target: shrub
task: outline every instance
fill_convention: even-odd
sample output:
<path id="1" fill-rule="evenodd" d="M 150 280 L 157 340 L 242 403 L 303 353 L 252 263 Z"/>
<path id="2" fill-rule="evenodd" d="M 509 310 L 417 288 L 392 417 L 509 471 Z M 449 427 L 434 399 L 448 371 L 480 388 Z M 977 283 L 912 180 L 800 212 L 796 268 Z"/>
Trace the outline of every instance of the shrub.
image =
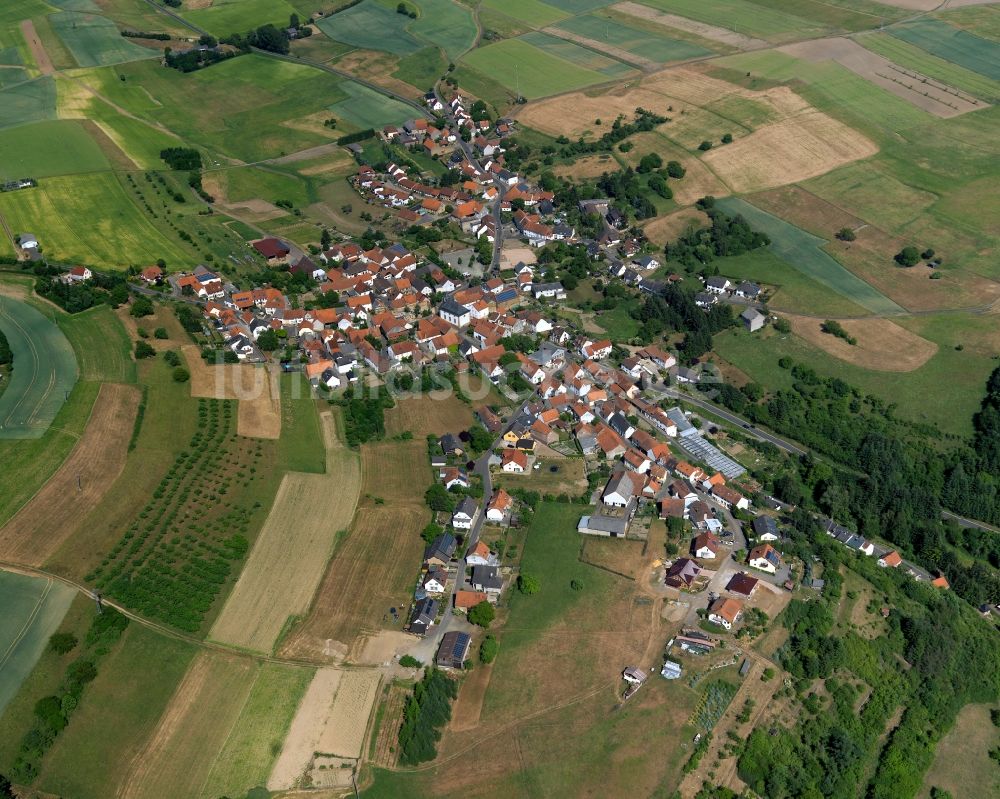
<path id="1" fill-rule="evenodd" d="M 172 376 L 174 381 L 180 383 L 187 382 L 190 378 L 190 372 L 184 367 L 180 366 L 176 366 L 173 370 Z"/>
<path id="2" fill-rule="evenodd" d="M 540 589 L 540 582 L 535 576 L 521 574 L 517 577 L 517 587 L 520 593 L 527 595 L 537 594 Z"/>
<path id="3" fill-rule="evenodd" d="M 135 355 L 136 359 L 143 359 L 153 357 L 157 354 L 152 346 L 146 341 L 141 340 L 136 342 L 135 347 Z"/>
<path id="4" fill-rule="evenodd" d="M 154 330 L 154 338 L 161 340 L 165 340 L 169 338 L 168 333 L 166 329 L 162 327 L 159 327 Z"/>
<path id="5" fill-rule="evenodd" d="M 142 296 L 137 296 L 132 299 L 130 311 L 130 315 L 137 318 L 148 316 L 154 314 L 154 308 L 152 302 L 149 298 Z"/>
<path id="6" fill-rule="evenodd" d="M 571 588 L 576 591 L 581 591 L 584 587 L 583 581 L 576 579 L 571 579 L 570 584 Z"/>
<path id="7" fill-rule="evenodd" d="M 791 332 L 791 326 L 787 319 L 781 317 L 777 317 L 774 323 L 775 330 L 784 334 Z"/>
<path id="8" fill-rule="evenodd" d="M 419 668 L 423 666 L 423 662 L 410 655 L 403 655 L 399 661 L 400 665 L 406 668 Z"/>
<path id="9" fill-rule="evenodd" d="M 836 238 L 842 241 L 850 242 L 856 240 L 856 235 L 853 229 L 849 227 L 843 227 L 836 232 Z"/>
<path id="10" fill-rule="evenodd" d="M 682 165 L 677 160 L 672 160 L 668 162 L 666 167 L 669 177 L 677 179 L 683 178 L 687 172 Z"/>
<path id="11" fill-rule="evenodd" d="M 67 632 L 53 634 L 49 640 L 50 648 L 59 655 L 66 654 L 78 645 L 78 640 L 74 634 Z"/>
<path id="12" fill-rule="evenodd" d="M 725 133 L 721 138 L 721 143 L 726 144 L 732 143 L 734 137 L 729 133 Z"/>
<path id="13" fill-rule="evenodd" d="M 469 622 L 480 627 L 487 628 L 495 620 L 495 610 L 491 604 L 487 601 L 482 601 L 468 610 L 468 618 Z"/>
<path id="14" fill-rule="evenodd" d="M 698 147 L 699 151 L 707 151 L 711 149 L 713 145 L 710 141 L 706 140 L 700 143 Z"/>
<path id="15" fill-rule="evenodd" d="M 479 653 L 479 658 L 482 663 L 487 664 L 491 663 L 497 656 L 499 649 L 499 643 L 493 635 L 488 634 L 481 643 Z"/>
<path id="16" fill-rule="evenodd" d="M 894 259 L 899 265 L 907 267 L 915 266 L 920 260 L 920 254 L 916 247 L 912 246 L 908 246 L 903 248 L 900 252 L 895 255 Z"/>

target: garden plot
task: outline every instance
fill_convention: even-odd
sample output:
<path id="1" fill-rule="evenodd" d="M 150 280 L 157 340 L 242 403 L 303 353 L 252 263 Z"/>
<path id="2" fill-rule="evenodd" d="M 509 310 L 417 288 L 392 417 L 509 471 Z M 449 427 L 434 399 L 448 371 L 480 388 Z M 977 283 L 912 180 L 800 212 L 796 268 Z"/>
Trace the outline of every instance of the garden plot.
<path id="1" fill-rule="evenodd" d="M 862 46 L 851 39 L 836 37 L 787 45 L 779 50 L 795 57 L 810 61 L 833 60 L 860 76 L 923 110 L 943 118 L 948 118 L 987 107 L 986 103 L 942 82 L 934 80 L 913 70 L 902 67 Z"/>

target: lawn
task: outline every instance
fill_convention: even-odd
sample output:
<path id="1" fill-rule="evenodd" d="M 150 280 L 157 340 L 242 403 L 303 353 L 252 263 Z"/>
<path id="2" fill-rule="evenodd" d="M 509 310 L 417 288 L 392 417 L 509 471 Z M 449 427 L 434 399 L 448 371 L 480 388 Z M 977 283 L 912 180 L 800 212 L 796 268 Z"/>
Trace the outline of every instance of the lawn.
<path id="1" fill-rule="evenodd" d="M 283 0 L 215 0 L 210 7 L 192 10 L 182 10 L 183 16 L 194 24 L 207 30 L 217 36 L 225 36 L 231 33 L 244 33 L 256 27 L 270 23 L 280 28 L 286 27 L 290 16 L 296 10 Z M 301 19 L 307 18 L 309 14 L 300 14 Z"/>
<path id="2" fill-rule="evenodd" d="M 1000 795 L 1000 782 L 997 765 L 990 757 L 990 751 L 1000 744 L 1000 732 L 990 719 L 990 706 L 979 704 L 969 704 L 960 711 L 953 727 L 938 743 L 934 751 L 934 760 L 924 779 L 924 789 L 920 794 L 921 799 L 926 799 L 932 786 L 950 793 L 955 797 L 983 797 Z"/>
<path id="3" fill-rule="evenodd" d="M 117 27 L 112 21 L 102 16 L 67 11 L 51 15 L 49 21 L 53 29 L 68 49 L 77 63 L 82 67 L 102 66 L 150 58 L 157 58 L 160 54 L 155 50 L 138 45 L 126 38 L 121 36 Z"/>
<path id="4" fill-rule="evenodd" d="M 59 736 L 43 762 L 37 785 L 46 791 L 80 799 L 106 799 L 113 796 L 133 765 L 133 760 L 153 730 L 196 650 L 192 645 L 154 632 L 136 623 L 131 623 L 117 646 L 100 664 L 97 678 L 88 686 L 68 725 Z"/>
<path id="5" fill-rule="evenodd" d="M 59 627 L 76 594 L 75 589 L 60 582 L 45 578 L 30 577 L 0 570 L 0 603 L 5 611 L 0 616 L 0 689 L 0 718 L 47 647 L 49 638 Z"/>
<path id="6" fill-rule="evenodd" d="M 0 329 L 5 333 L 14 356 L 15 367 L 0 400 L 0 439 L 41 438 L 59 412 L 77 380 L 78 369 L 72 346 L 59 327 L 28 303 L 0 294 Z"/>
<path id="7" fill-rule="evenodd" d="M 945 60 L 956 64 L 993 80 L 1000 80 L 1000 43 L 980 37 L 963 30 L 957 29 L 939 20 L 923 19 L 889 28 L 889 32 L 896 37 Z"/>
<path id="8" fill-rule="evenodd" d="M 567 17 L 568 13 L 549 4 L 535 0 L 483 0 L 482 7 L 493 9 L 515 19 L 523 21 L 533 28 L 543 28 Z"/>
<path id="9" fill-rule="evenodd" d="M 589 14 L 568 19 L 558 24 L 557 28 L 598 42 L 605 43 L 639 56 L 663 63 L 710 55 L 711 51 L 689 42 L 663 37 L 652 33 L 597 14 Z"/>
<path id="10" fill-rule="evenodd" d="M 623 300 L 611 310 L 598 312 L 595 318 L 595 323 L 604 329 L 613 341 L 627 341 L 636 336 L 641 324 L 631 316 L 631 310 L 638 305 L 638 300 Z"/>
<path id="11" fill-rule="evenodd" d="M 501 41 L 473 51 L 463 57 L 463 63 L 529 99 L 535 99 L 608 81 L 608 77 L 600 72 L 580 67 L 570 62 L 552 55 L 519 39 Z"/>
<path id="12" fill-rule="evenodd" d="M 28 123 L 56 119 L 56 91 L 55 82 L 51 76 L 44 76 L 31 81 L 0 89 L 0 106 L 5 111 L 0 117 L 0 128 L 11 127 Z"/>
<path id="13" fill-rule="evenodd" d="M 0 523 L 7 522 L 25 502 L 32 497 L 61 464 L 78 440 L 84 429 L 100 386 L 95 382 L 78 381 L 47 431 L 40 438 L 16 440 L 10 439 L 0 440 L 0 461 L 5 466 L 0 472 Z"/>
<path id="14" fill-rule="evenodd" d="M 177 265 L 191 263 L 193 258 L 177 242 L 167 238 L 132 201 L 115 175 L 107 172 L 83 176 L 69 176 L 46 179 L 38 188 L 0 195 L 0 209 L 13 229 L 31 231 L 40 237 L 40 244 L 50 256 L 62 260 L 99 265 L 103 268 L 116 268 L 153 263 L 160 258 Z"/>
<path id="15" fill-rule="evenodd" d="M 1000 97 L 1000 80 L 993 79 L 932 54 L 901 38 L 883 33 L 873 33 L 856 39 L 866 48 L 887 58 L 900 66 L 920 73 L 987 101 L 995 103 Z"/>
<path id="16" fill-rule="evenodd" d="M 542 32 L 529 32 L 518 39 L 542 50 L 550 55 L 570 62 L 582 68 L 597 71 L 610 78 L 623 78 L 637 75 L 636 70 L 631 66 L 579 44 Z"/>
<path id="17" fill-rule="evenodd" d="M 108 160 L 97 144 L 78 122 L 70 120 L 40 122 L 0 131 L 0 152 L 5 153 L 0 165 L 0 179 L 9 179 L 28 176 L 39 178 L 61 175 L 101 171 L 111 169 Z"/>
<path id="18" fill-rule="evenodd" d="M 821 249 L 825 241 L 802 230 L 737 198 L 729 198 L 717 201 L 717 207 L 730 214 L 740 214 L 757 230 L 767 233 L 771 239 L 770 250 L 805 274 L 839 294 L 863 306 L 874 313 L 888 313 L 903 312 L 902 308 L 849 271 Z"/>
<path id="19" fill-rule="evenodd" d="M 773 10 L 748 0 L 714 0 L 710 4 L 699 0 L 642 0 L 644 5 L 730 30 L 775 42 L 779 42 L 819 35 L 827 29 L 825 25 L 817 24 L 782 10 Z"/>
<path id="20" fill-rule="evenodd" d="M 347 97 L 329 106 L 329 110 L 339 117 L 355 125 L 360 129 L 379 128 L 389 124 L 401 124 L 414 116 L 415 112 L 413 108 L 399 101 L 382 94 L 362 84 L 346 80 L 339 88 Z"/>

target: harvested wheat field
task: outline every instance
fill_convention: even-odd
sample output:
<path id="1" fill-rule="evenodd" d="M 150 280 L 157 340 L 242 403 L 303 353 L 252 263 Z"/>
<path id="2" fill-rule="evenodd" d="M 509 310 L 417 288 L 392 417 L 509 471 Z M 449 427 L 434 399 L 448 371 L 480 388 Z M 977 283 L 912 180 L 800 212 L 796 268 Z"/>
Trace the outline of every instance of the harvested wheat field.
<path id="1" fill-rule="evenodd" d="M 782 121 L 764 126 L 728 145 L 712 149 L 703 156 L 703 160 L 734 192 L 741 193 L 756 191 L 797 182 L 826 173 L 840 166 L 875 155 L 879 147 L 859 132 L 816 110 L 803 112 Z"/>
<path id="2" fill-rule="evenodd" d="M 342 678 L 329 716 L 319 738 L 317 751 L 338 756 L 352 758 L 360 758 L 369 718 L 376 699 L 381 678 L 380 672 L 373 670 L 353 670 L 345 673 Z"/>
<path id="3" fill-rule="evenodd" d="M 589 178 L 599 177 L 606 172 L 615 172 L 619 167 L 617 162 L 611 155 L 604 154 L 583 157 L 570 164 L 558 165 L 552 171 L 557 177 L 570 179 L 578 181 Z"/>
<path id="4" fill-rule="evenodd" d="M 626 15 L 683 31 L 742 50 L 749 50 L 769 47 L 770 43 L 764 40 L 744 35 L 731 30 L 704 23 L 678 15 L 665 13 L 641 4 L 629 1 L 615 4 L 613 9 Z"/>
<path id="5" fill-rule="evenodd" d="M 242 436 L 257 438 L 276 439 L 280 437 L 281 425 L 280 391 L 277 374 L 268 368 L 233 364 L 208 365 L 201 357 L 199 348 L 194 345 L 187 345 L 182 348 L 191 376 L 191 396 L 221 399 L 235 399 L 239 401 L 237 433 Z"/>
<path id="6" fill-rule="evenodd" d="M 141 394 L 135 386 L 107 383 L 102 385 L 83 434 L 64 463 L 41 488 L 0 531 L 0 558 L 12 562 L 35 566 L 43 565 L 74 531 L 80 519 L 84 518 L 102 499 L 107 491 L 122 472 Z"/>
<path id="7" fill-rule="evenodd" d="M 315 752 L 331 709 L 344 672 L 338 669 L 324 668 L 317 671 L 299 705 L 279 756 L 267 781 L 267 789 L 273 791 L 291 789 L 305 772 Z"/>
<path id="8" fill-rule="evenodd" d="M 462 402 L 451 393 L 445 397 L 436 399 L 433 395 L 423 394 L 417 397 L 398 399 L 395 406 L 385 412 L 386 433 L 391 436 L 407 431 L 411 432 L 415 439 L 423 439 L 429 434 L 441 435 L 447 432 L 458 433 L 468 429 L 475 421 L 470 406 Z"/>
<path id="9" fill-rule="evenodd" d="M 200 797 L 218 754 L 239 716 L 244 703 L 253 685 L 253 677 L 257 664 L 249 658 L 239 658 L 211 651 L 203 651 L 192 662 L 165 710 L 154 733 L 144 748 L 134 759 L 128 776 L 119 792 L 120 799 L 160 799 L 167 796 Z"/>
<path id="10" fill-rule="evenodd" d="M 494 663 L 487 665 L 477 665 L 472 674 L 465 677 L 462 681 L 458 697 L 455 702 L 449 729 L 454 732 L 461 732 L 474 729 L 479 726 L 485 697 L 490 684 Z"/>
<path id="11" fill-rule="evenodd" d="M 854 346 L 834 335 L 822 332 L 821 328 L 822 320 L 785 314 L 794 332 L 808 342 L 845 361 L 866 369 L 891 372 L 907 372 L 916 370 L 925 364 L 938 350 L 938 345 L 915 334 L 889 320 L 876 318 L 840 320 L 839 324 L 858 341 Z"/>
<path id="12" fill-rule="evenodd" d="M 412 440 L 404 442 L 383 442 L 365 445 L 361 448 L 362 466 L 362 494 L 369 499 L 380 497 L 386 501 L 386 505 L 424 504 L 423 495 L 433 479 L 427 455 L 426 440 Z"/>
<path id="13" fill-rule="evenodd" d="M 797 58 L 812 62 L 832 60 L 872 83 L 923 110 L 942 118 L 948 118 L 988 107 L 988 104 L 939 81 L 898 65 L 888 59 L 865 48 L 852 39 L 840 37 L 833 37 L 787 45 L 777 49 Z"/>
<path id="14" fill-rule="evenodd" d="M 333 415 L 328 412 L 321 415 L 327 452 L 326 474 L 287 473 L 283 479 L 274 503 L 238 581 L 210 632 L 210 638 L 251 650 L 270 653 L 290 618 L 307 612 L 341 531 L 347 529 L 355 512 L 361 480 L 360 466 L 356 455 L 340 443 L 335 433 Z"/>
<path id="15" fill-rule="evenodd" d="M 703 212 L 694 208 L 686 208 L 663 216 L 656 217 L 643 226 L 643 231 L 648 239 L 655 244 L 662 246 L 676 239 L 690 224 L 701 226 L 707 224 L 707 218 Z"/>
<path id="16" fill-rule="evenodd" d="M 292 789 L 306 772 L 316 752 L 351 759 L 360 759 L 369 721 L 379 690 L 381 675 L 376 670 L 357 670 L 319 669 L 300 704 L 280 754 L 267 783 L 268 790 L 274 791 Z"/>

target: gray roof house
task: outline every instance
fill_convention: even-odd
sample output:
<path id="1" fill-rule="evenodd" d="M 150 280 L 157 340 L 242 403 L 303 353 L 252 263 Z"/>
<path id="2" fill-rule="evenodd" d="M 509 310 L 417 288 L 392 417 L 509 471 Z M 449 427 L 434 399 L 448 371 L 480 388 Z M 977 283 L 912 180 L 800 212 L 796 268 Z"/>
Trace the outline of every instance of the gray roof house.
<path id="1" fill-rule="evenodd" d="M 744 325 L 750 332 L 754 332 L 764 327 L 767 317 L 755 308 L 752 307 L 745 310 L 740 316 Z"/>
<path id="2" fill-rule="evenodd" d="M 421 635 L 425 635 L 433 624 L 438 612 L 439 604 L 437 600 L 425 598 L 416 602 L 410 617 L 409 626 L 409 631 Z"/>
<path id="3" fill-rule="evenodd" d="M 494 595 L 499 594 L 503 585 L 503 581 L 497 566 L 481 565 L 477 565 L 472 568 L 471 584 L 474 590 L 481 591 Z"/>

